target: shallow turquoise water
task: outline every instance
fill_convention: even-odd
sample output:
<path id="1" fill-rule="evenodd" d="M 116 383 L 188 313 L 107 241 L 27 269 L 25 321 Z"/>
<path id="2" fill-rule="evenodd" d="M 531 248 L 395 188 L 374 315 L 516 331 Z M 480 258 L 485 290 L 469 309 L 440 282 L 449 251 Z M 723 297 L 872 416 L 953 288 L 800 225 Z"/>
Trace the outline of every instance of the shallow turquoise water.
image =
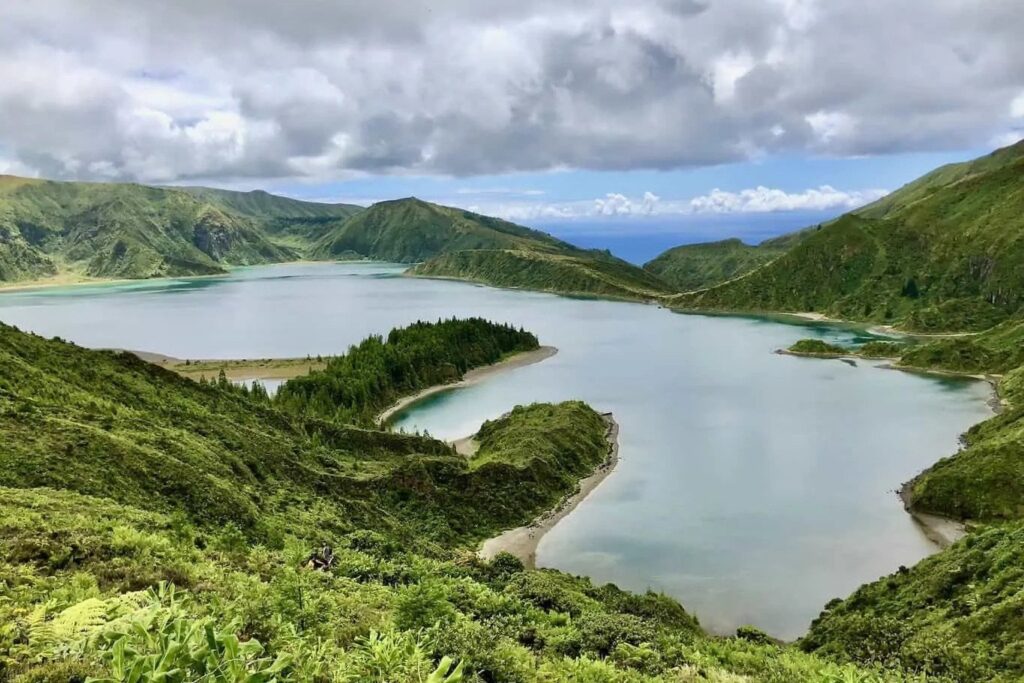
<path id="1" fill-rule="evenodd" d="M 678 315 L 652 306 L 568 298 L 397 276 L 401 267 L 377 264 L 314 264 L 241 269 L 226 277 L 45 290 L 0 295 L 0 320 L 47 335 L 57 335 L 85 345 L 155 351 L 183 358 L 273 357 L 339 353 L 363 337 L 420 319 L 476 315 L 524 326 L 561 351 L 544 362 L 498 375 L 476 386 L 440 394 L 401 414 L 398 426 L 448 439 L 463 436 L 520 402 L 582 398 L 620 422 L 621 463 L 602 485 L 540 542 L 538 563 L 638 590 L 650 587 L 678 597 L 709 628 L 723 633 L 749 622 L 783 638 L 799 636 L 827 601 L 935 551 L 904 512 L 892 490 L 921 469 L 956 450 L 959 433 L 987 416 L 988 387 L 982 383 L 929 378 L 873 367 L 776 355 L 771 352 L 807 335 L 841 342 L 856 337 L 857 331 L 825 326 L 800 326 L 747 318 Z"/>

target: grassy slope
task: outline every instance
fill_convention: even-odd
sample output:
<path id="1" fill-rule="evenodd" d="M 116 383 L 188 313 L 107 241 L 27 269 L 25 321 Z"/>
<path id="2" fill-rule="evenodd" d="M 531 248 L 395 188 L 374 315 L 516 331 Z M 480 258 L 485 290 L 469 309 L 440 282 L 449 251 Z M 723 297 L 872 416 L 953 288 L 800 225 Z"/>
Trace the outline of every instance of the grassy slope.
<path id="1" fill-rule="evenodd" d="M 411 198 L 378 203 L 344 223 L 319 241 L 312 252 L 318 258 L 359 255 L 367 258 L 407 263 L 419 263 L 408 272 L 414 275 L 454 278 L 507 287 L 621 298 L 653 298 L 673 291 L 658 278 L 605 252 L 581 249 L 541 232 L 498 219 Z"/>
<path id="2" fill-rule="evenodd" d="M 333 222 L 352 214 L 356 207 L 307 203 L 262 193 L 241 193 L 203 188 L 163 188 L 126 184 L 70 183 L 35 180 L 5 176 L 0 178 L 0 280 L 15 281 L 45 277 L 68 271 L 87 277 L 118 278 L 213 274 L 224 272 L 224 267 L 291 260 L 298 257 L 303 235 L 324 230 L 324 222 Z"/>
<path id="3" fill-rule="evenodd" d="M 697 294 L 682 295 L 673 302 L 679 307 L 751 310 L 818 311 L 843 318 L 903 324 L 921 330 L 985 329 L 1017 314 L 1024 304 L 1024 271 L 1018 265 L 1024 261 L 1024 141 L 974 161 L 940 169 L 876 203 L 806 233 L 793 248 L 775 262 L 740 279 Z"/>
<path id="4" fill-rule="evenodd" d="M 524 407 L 481 428 L 479 454 L 469 463 L 435 440 L 356 429 L 288 416 L 233 389 L 194 383 L 129 355 L 92 351 L 4 328 L 0 330 L 0 680 L 35 681 L 79 680 L 84 675 L 111 675 L 120 681 L 119 662 L 152 668 L 161 656 L 196 679 L 204 666 L 225 666 L 234 650 L 233 637 L 262 643 L 243 647 L 230 665 L 248 673 L 275 668 L 281 681 L 420 681 L 447 655 L 463 661 L 465 681 L 526 680 L 564 681 L 741 680 L 833 680 L 874 681 L 882 679 L 788 649 L 740 640 L 709 640 L 677 603 L 662 596 L 630 594 L 551 571 L 526 571 L 508 556 L 487 565 L 473 558 L 466 545 L 500 528 L 524 522 L 562 497 L 605 456 L 604 421 L 582 402 Z M 299 569 L 311 546 L 327 540 L 338 548 L 338 563 L 328 574 Z M 180 589 L 136 592 L 169 581 Z"/>
<path id="5" fill-rule="evenodd" d="M 333 204 L 304 201 L 273 195 L 261 190 L 242 192 L 200 187 L 181 188 L 204 201 L 216 204 L 227 210 L 259 221 L 267 234 L 274 242 L 295 248 L 305 254 L 315 242 L 342 222 L 364 210 L 361 206 L 346 204 Z"/>
<path id="6" fill-rule="evenodd" d="M 487 250 L 481 249 L 443 254 L 411 269 L 410 274 L 431 277 L 447 277 L 479 282 L 495 286 L 615 298 L 648 300 L 663 297 L 672 291 L 670 287 L 653 275 L 603 252 L 550 253 L 532 250 Z"/>
<path id="7" fill-rule="evenodd" d="M 802 644 L 803 648 L 843 660 L 897 664 L 909 669 L 943 675 L 965 683 L 980 681 L 1020 681 L 1024 675 L 1024 568 L 1024 525 L 1017 524 L 981 530 L 908 570 L 904 568 L 890 576 L 864 586 L 847 599 L 830 604 L 814 624 Z"/>
<path id="8" fill-rule="evenodd" d="M 784 253 L 786 248 L 769 245 L 749 246 L 736 238 L 714 242 L 679 246 L 666 251 L 644 265 L 644 269 L 654 274 L 679 291 L 692 291 L 717 285 L 752 271 L 770 262 Z"/>
<path id="9" fill-rule="evenodd" d="M 432 204 L 413 197 L 378 203 L 336 227 L 315 245 L 312 253 L 319 258 L 331 258 L 341 254 L 357 253 L 367 258 L 404 263 L 420 262 L 442 253 L 471 249 L 522 248 L 555 252 L 574 252 L 578 249 L 547 234 L 498 219 L 454 208 Z"/>

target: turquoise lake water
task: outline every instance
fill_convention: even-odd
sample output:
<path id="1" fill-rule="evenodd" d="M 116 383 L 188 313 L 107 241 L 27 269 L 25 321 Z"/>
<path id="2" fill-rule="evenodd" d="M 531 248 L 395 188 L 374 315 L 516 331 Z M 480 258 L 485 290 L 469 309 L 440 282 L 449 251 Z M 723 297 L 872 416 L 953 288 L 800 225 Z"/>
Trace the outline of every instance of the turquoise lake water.
<path id="1" fill-rule="evenodd" d="M 541 363 L 496 375 L 477 385 L 436 395 L 401 414 L 396 426 L 448 439 L 464 436 L 517 404 L 578 398 L 614 415 L 620 426 L 621 464 L 590 496 L 539 543 L 538 563 L 636 590 L 651 588 L 678 597 L 711 630 L 724 633 L 750 622 L 783 639 L 801 635 L 829 598 L 846 596 L 858 586 L 936 551 L 904 511 L 893 490 L 920 470 L 957 450 L 959 433 L 990 414 L 985 383 L 917 376 L 875 366 L 776 355 L 772 352 L 808 335 L 842 343 L 862 335 L 853 328 L 795 325 L 753 318 L 679 315 L 653 306 L 570 298 L 399 276 L 402 267 L 383 264 L 300 264 L 240 269 L 224 277 L 25 291 L 0 295 L 0 320 L 49 336 L 59 336 L 86 346 L 153 351 L 187 359 L 335 355 L 361 339 L 419 319 L 474 315 L 524 326 L 560 352 Z"/>

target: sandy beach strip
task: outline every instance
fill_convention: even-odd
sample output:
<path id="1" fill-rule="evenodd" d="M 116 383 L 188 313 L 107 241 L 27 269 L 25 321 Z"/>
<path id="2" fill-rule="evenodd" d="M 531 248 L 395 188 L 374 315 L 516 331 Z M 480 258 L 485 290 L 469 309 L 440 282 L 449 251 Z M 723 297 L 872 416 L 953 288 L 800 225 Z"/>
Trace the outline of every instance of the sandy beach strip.
<path id="1" fill-rule="evenodd" d="M 489 560 L 501 552 L 508 552 L 522 561 L 527 568 L 535 568 L 537 547 L 542 537 L 571 512 L 593 491 L 600 485 L 615 468 L 619 462 L 618 425 L 610 412 L 602 415 L 608 424 L 606 435 L 608 443 L 608 457 L 591 474 L 580 480 L 576 492 L 562 501 L 559 505 L 545 513 L 528 525 L 508 530 L 497 536 L 483 542 L 478 552 L 479 557 Z"/>
<path id="2" fill-rule="evenodd" d="M 968 534 L 968 527 L 961 521 L 939 515 L 916 511 L 911 508 L 910 501 L 910 487 L 913 482 L 907 482 L 897 492 L 907 512 L 919 527 L 924 535 L 941 549 L 948 547 Z"/>
<path id="3" fill-rule="evenodd" d="M 556 354 L 558 349 L 552 346 L 542 346 L 537 349 L 516 354 L 496 363 L 471 370 L 466 373 L 461 380 L 451 383 L 431 386 L 421 391 L 403 398 L 377 416 L 377 424 L 384 428 L 394 416 L 406 408 L 430 396 L 441 392 L 473 385 L 499 373 L 540 362 Z"/>

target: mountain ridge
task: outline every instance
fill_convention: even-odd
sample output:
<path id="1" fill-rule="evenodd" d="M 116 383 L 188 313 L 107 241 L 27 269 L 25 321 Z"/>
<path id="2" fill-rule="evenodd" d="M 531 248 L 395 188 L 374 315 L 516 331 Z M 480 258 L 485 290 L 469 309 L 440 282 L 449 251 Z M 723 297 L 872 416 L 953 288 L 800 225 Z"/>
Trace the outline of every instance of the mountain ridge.
<path id="1" fill-rule="evenodd" d="M 1024 259 L 1024 140 L 974 160 L 939 168 L 872 204 L 795 235 L 795 243 L 775 261 L 703 292 L 674 296 L 668 304 L 679 309 L 704 310 L 818 312 L 839 318 L 900 325 L 909 329 L 933 332 L 985 329 L 1024 312 L 1024 270 L 1017 267 Z"/>

